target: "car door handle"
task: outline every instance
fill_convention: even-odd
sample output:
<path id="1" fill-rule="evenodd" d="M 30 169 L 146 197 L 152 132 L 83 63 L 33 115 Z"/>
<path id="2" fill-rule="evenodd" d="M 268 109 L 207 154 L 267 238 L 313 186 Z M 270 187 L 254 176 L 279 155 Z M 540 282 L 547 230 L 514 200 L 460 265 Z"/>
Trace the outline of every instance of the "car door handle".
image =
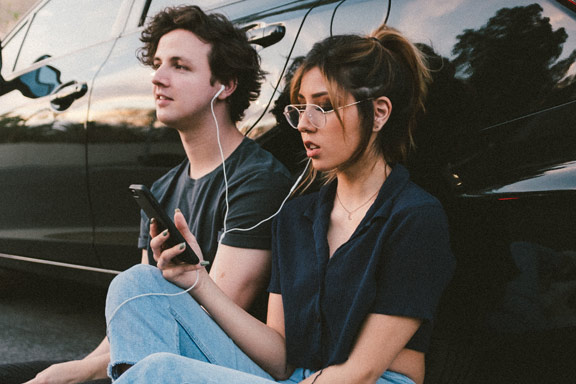
<path id="1" fill-rule="evenodd" d="M 79 83 L 75 81 L 71 81 L 60 86 L 54 93 L 50 100 L 50 103 L 53 108 L 58 111 L 62 111 L 70 107 L 73 102 L 86 94 L 88 88 L 86 83 Z"/>
<path id="2" fill-rule="evenodd" d="M 259 24 L 253 25 L 248 27 L 247 31 L 246 31 L 249 43 L 252 44 L 258 45 L 264 48 L 272 45 L 280 41 L 285 36 L 286 28 L 283 24 L 279 23 L 273 24 Z"/>

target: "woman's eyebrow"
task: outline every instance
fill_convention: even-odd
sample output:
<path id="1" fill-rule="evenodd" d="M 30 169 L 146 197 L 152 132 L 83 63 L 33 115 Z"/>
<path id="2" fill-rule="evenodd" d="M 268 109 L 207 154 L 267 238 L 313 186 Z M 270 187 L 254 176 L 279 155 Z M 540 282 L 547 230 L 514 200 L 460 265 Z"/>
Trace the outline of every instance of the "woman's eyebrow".
<path id="1" fill-rule="evenodd" d="M 315 99 L 328 95 L 328 92 L 327 91 L 323 91 L 321 92 L 315 93 L 311 95 L 313 99 Z"/>
<path id="2" fill-rule="evenodd" d="M 311 99 L 316 99 L 327 96 L 329 92 L 325 91 L 321 91 L 323 92 L 318 92 L 311 95 Z M 300 100 L 304 100 L 306 99 L 304 95 L 300 94 L 298 94 L 297 97 Z"/>

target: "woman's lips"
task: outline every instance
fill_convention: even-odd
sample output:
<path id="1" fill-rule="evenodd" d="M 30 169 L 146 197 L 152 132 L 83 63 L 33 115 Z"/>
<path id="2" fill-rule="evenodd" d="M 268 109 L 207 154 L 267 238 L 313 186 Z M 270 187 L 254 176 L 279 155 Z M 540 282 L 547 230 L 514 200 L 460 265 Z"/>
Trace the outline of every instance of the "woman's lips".
<path id="1" fill-rule="evenodd" d="M 307 157 L 313 157 L 318 156 L 318 155 L 320 151 L 320 147 L 313 143 L 308 141 L 304 143 L 305 145 Z"/>

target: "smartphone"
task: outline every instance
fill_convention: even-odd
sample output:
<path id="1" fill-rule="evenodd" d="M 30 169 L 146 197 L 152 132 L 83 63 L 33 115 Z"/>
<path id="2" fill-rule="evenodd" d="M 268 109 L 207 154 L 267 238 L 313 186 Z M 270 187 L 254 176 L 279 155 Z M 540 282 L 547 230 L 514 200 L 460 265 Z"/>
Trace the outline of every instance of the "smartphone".
<path id="1" fill-rule="evenodd" d="M 175 257 L 176 260 L 190 264 L 198 264 L 199 259 L 188 243 L 184 239 L 173 222 L 162 208 L 156 199 L 145 185 L 137 184 L 132 184 L 129 187 L 135 200 L 150 219 L 153 218 L 155 219 L 160 231 L 167 229 L 169 232 L 170 236 L 166 244 L 169 248 L 178 244 L 185 243 L 187 248 L 179 255 Z"/>

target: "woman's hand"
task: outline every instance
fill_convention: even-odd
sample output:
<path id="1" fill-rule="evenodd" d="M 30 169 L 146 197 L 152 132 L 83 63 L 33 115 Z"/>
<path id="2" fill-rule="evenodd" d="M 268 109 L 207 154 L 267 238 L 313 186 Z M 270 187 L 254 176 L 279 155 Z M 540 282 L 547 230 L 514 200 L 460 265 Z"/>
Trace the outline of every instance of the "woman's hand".
<path id="1" fill-rule="evenodd" d="M 363 381 L 361 377 L 356 377 L 352 372 L 348 372 L 340 365 L 335 365 L 323 369 L 315 373 L 299 383 L 302 384 L 323 384 L 321 383 L 340 384 L 353 383 L 357 384 L 366 383 L 373 383 L 375 382 Z"/>
<path id="2" fill-rule="evenodd" d="M 374 384 L 377 379 L 367 377 L 356 369 L 350 369 L 351 367 L 341 364 L 327 367 L 315 373 L 299 383 L 300 384 L 321 384 L 325 383 L 336 384 L 345 384 L 349 383 L 362 384 Z"/>
<path id="3" fill-rule="evenodd" d="M 170 233 L 166 230 L 159 233 L 156 222 L 151 222 L 150 229 L 150 235 L 152 239 L 150 243 L 154 258 L 157 263 L 157 267 L 161 270 L 164 277 L 168 280 L 184 289 L 191 287 L 196 281 L 196 273 L 207 273 L 205 269 L 201 264 L 203 260 L 202 252 L 194 236 L 190 231 L 185 218 L 181 211 L 177 209 L 174 216 L 174 224 L 186 241 L 197 255 L 200 261 L 199 264 L 193 265 L 174 260 L 174 258 L 183 252 L 185 248 L 185 244 L 180 244 L 166 249 L 166 241 L 170 238 Z"/>

